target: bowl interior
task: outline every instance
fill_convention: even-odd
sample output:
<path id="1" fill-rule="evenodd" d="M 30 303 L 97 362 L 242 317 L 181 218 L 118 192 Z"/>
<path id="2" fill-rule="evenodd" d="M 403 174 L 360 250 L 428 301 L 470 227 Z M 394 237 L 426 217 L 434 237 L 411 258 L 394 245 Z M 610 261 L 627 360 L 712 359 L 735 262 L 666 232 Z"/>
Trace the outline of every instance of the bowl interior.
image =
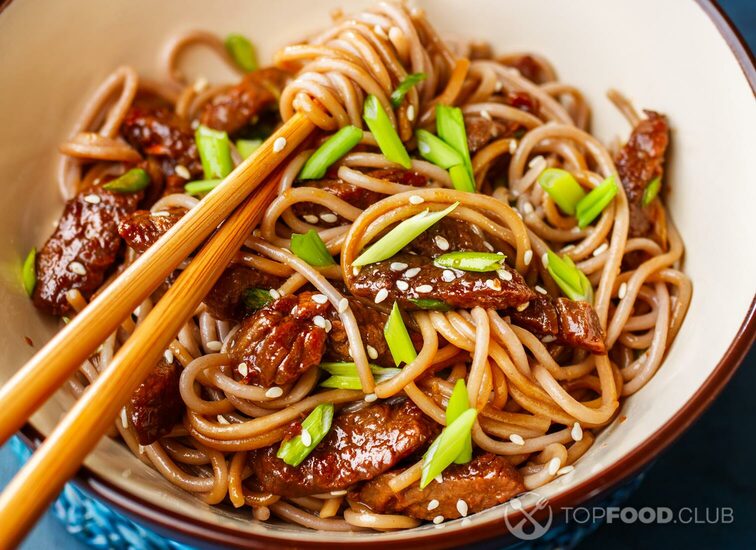
<path id="1" fill-rule="evenodd" d="M 450 35 L 490 41 L 498 52 L 531 50 L 545 55 L 555 64 L 561 79 L 582 89 L 593 108 L 593 131 L 605 142 L 628 135 L 629 128 L 604 95 L 612 86 L 627 94 L 639 108 L 651 108 L 668 114 L 673 128 L 673 149 L 668 177 L 671 214 L 686 243 L 685 269 L 694 282 L 694 295 L 687 319 L 663 366 L 650 383 L 625 403 L 621 414 L 628 418 L 605 429 L 575 471 L 538 490 L 539 495 L 552 498 L 606 470 L 662 427 L 705 383 L 740 327 L 756 290 L 756 256 L 746 253 L 755 236 L 751 211 L 756 200 L 756 188 L 747 173 L 756 140 L 756 109 L 750 87 L 731 51 L 703 10 L 694 2 L 657 2 L 646 0 L 552 2 L 547 0 L 420 1 L 438 28 Z M 0 223 L 0 315 L 1 383 L 8 379 L 53 333 L 55 324 L 39 315 L 21 290 L 20 265 L 30 247 L 44 243 L 63 206 L 55 179 L 58 143 L 66 137 L 89 92 L 118 64 L 131 64 L 145 77 L 162 78 L 164 45 L 178 31 L 199 28 L 221 33 L 241 32 L 253 38 L 262 60 L 270 59 L 275 49 L 326 25 L 331 8 L 357 9 L 366 2 L 283 0 L 272 5 L 261 0 L 164 0 L 159 3 L 137 0 L 116 3 L 82 0 L 64 2 L 15 0 L 0 15 L 0 119 L 0 175 L 4 181 L 5 203 Z M 108 483 L 153 504 L 203 522 L 243 532 L 285 536 L 289 539 L 356 542 L 364 538 L 403 539 L 411 533 L 351 534 L 316 533 L 289 526 L 271 526 L 250 521 L 248 515 L 212 508 L 174 487 L 115 442 L 103 440 L 86 465 Z M 60 393 L 33 417 L 33 425 L 46 434 L 61 416 L 68 399 Z M 185 61 L 188 73 L 223 79 L 210 53 L 198 52 Z M 445 530 L 464 529 L 467 523 L 502 517 L 510 509 L 505 504 L 468 520 L 445 523 Z M 432 526 L 420 528 L 414 535 L 435 532 Z"/>

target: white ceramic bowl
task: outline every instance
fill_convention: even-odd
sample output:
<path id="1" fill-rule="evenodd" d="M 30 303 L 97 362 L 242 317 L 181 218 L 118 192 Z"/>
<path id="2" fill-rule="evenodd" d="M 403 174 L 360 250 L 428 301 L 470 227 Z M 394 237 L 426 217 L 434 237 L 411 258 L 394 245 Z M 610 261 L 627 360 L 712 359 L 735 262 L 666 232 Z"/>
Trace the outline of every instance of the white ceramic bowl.
<path id="1" fill-rule="evenodd" d="M 420 2 L 441 31 L 490 41 L 498 51 L 531 50 L 545 54 L 556 66 L 562 79 L 583 89 L 593 108 L 594 131 L 604 140 L 627 135 L 630 129 L 604 96 L 610 86 L 624 91 L 637 105 L 668 113 L 674 131 L 668 181 L 672 190 L 668 207 L 686 243 L 685 269 L 694 282 L 694 295 L 687 318 L 662 368 L 649 384 L 624 403 L 625 422 L 611 425 L 599 435 L 595 445 L 571 473 L 538 490 L 554 507 L 567 506 L 592 498 L 636 472 L 692 422 L 720 390 L 753 340 L 756 255 L 749 252 L 756 236 L 753 214 L 756 193 L 752 175 L 756 140 L 753 64 L 726 23 L 710 2 L 635 0 L 554 2 L 547 0 L 439 0 Z M 200 28 L 224 34 L 236 30 L 253 38 L 265 60 L 279 47 L 327 24 L 329 10 L 340 5 L 351 11 L 365 2 L 284 0 L 273 3 L 260 0 L 181 0 L 104 2 L 97 0 L 16 0 L 6 4 L 0 16 L 0 174 L 4 189 L 0 233 L 0 346 L 2 383 L 52 335 L 53 323 L 39 315 L 21 289 L 19 263 L 29 248 L 45 241 L 63 206 L 54 181 L 57 144 L 66 136 L 87 95 L 116 65 L 132 64 L 145 76 L 161 78 L 162 46 L 177 31 Z M 96 496 L 176 537 L 248 546 L 270 544 L 325 545 L 446 545 L 466 543 L 505 532 L 503 517 L 514 511 L 506 504 L 469 519 L 399 533 L 330 534 L 262 524 L 234 512 L 212 508 L 165 482 L 161 476 L 138 461 L 121 445 L 106 439 L 90 456 L 79 477 Z M 62 414 L 65 398 L 58 396 L 35 415 L 26 433 L 47 433 Z M 195 66 L 209 72 L 209 59 L 198 53 Z"/>

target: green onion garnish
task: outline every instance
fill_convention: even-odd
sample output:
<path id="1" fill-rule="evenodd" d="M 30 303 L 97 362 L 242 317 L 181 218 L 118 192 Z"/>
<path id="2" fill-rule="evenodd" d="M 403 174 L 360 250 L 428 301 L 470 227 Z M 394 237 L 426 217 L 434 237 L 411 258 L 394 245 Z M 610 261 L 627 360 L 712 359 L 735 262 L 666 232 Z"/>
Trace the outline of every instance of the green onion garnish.
<path id="1" fill-rule="evenodd" d="M 319 367 L 332 375 L 320 384 L 321 387 L 340 389 L 345 389 L 362 390 L 361 382 L 357 370 L 356 364 L 348 362 L 334 362 L 332 363 L 321 363 Z M 380 383 L 392 378 L 401 372 L 401 369 L 395 368 L 385 368 L 371 364 L 370 368 L 376 383 Z"/>
<path id="2" fill-rule="evenodd" d="M 661 187 L 661 177 L 656 177 L 648 184 L 644 190 L 642 200 L 642 205 L 647 206 L 652 202 L 659 192 Z"/>
<path id="3" fill-rule="evenodd" d="M 185 193 L 192 195 L 199 195 L 204 194 L 209 192 L 223 181 L 220 179 L 211 179 L 207 180 L 202 180 L 194 181 L 187 183 L 184 187 Z"/>
<path id="4" fill-rule="evenodd" d="M 201 160 L 204 173 L 206 179 L 213 179 L 224 178 L 230 173 L 233 168 L 233 163 L 230 148 L 230 142 L 227 133 L 223 131 L 217 131 L 200 124 L 195 133 L 195 139 Z"/>
<path id="5" fill-rule="evenodd" d="M 476 192 L 476 186 L 474 181 L 466 167 L 461 164 L 456 166 L 452 166 L 448 171 L 454 188 L 461 191 L 472 192 Z"/>
<path id="6" fill-rule="evenodd" d="M 310 230 L 304 234 L 292 234 L 290 249 L 295 255 L 313 266 L 322 267 L 332 265 L 336 263 L 318 233 L 314 230 Z"/>
<path id="7" fill-rule="evenodd" d="M 470 408 L 468 393 L 464 379 L 458 379 L 448 401 L 445 416 L 447 426 L 452 423 L 463 413 Z M 468 462 L 472 459 L 472 438 L 471 433 L 467 435 L 465 445 L 461 453 L 453 460 L 457 464 L 464 464 Z"/>
<path id="8" fill-rule="evenodd" d="M 473 425 L 477 416 L 477 410 L 473 408 L 468 408 L 449 424 L 444 429 L 428 450 L 424 456 L 420 484 L 421 489 L 426 487 L 430 482 L 459 457 L 465 447 Z"/>
<path id="9" fill-rule="evenodd" d="M 593 289 L 591 283 L 583 272 L 577 268 L 573 261 L 569 256 L 565 255 L 561 257 L 549 249 L 547 253 L 548 259 L 547 269 L 554 280 L 567 297 L 573 300 L 578 300 L 592 303 L 593 299 Z"/>
<path id="10" fill-rule="evenodd" d="M 406 95 L 413 86 L 427 78 L 425 73 L 413 73 L 415 74 L 408 75 L 397 87 L 392 93 L 390 97 L 392 104 L 395 108 L 398 108 Z"/>
<path id="11" fill-rule="evenodd" d="M 334 405 L 326 402 L 317 406 L 306 418 L 301 425 L 301 433 L 298 435 L 282 443 L 278 451 L 276 456 L 281 459 L 287 464 L 295 467 L 302 463 L 305 459 L 316 447 L 327 434 L 331 427 L 334 414 Z"/>
<path id="12" fill-rule="evenodd" d="M 364 103 L 363 117 L 378 144 L 381 151 L 388 160 L 399 164 L 407 169 L 411 168 L 412 164 L 408 153 L 379 100 L 373 95 L 369 95 L 366 99 Z"/>
<path id="13" fill-rule="evenodd" d="M 258 66 L 255 48 L 251 42 L 244 36 L 239 34 L 229 34 L 224 43 L 227 51 L 237 65 L 246 72 L 250 72 L 256 70 Z"/>
<path id="14" fill-rule="evenodd" d="M 328 168 L 342 157 L 358 144 L 362 138 L 363 132 L 361 129 L 350 125 L 342 128 L 325 141 L 309 158 L 302 169 L 299 175 L 299 179 L 319 179 L 324 176 Z"/>
<path id="15" fill-rule="evenodd" d="M 451 306 L 442 300 L 434 299 L 409 299 L 409 301 L 419 308 L 423 310 L 446 311 L 451 310 Z"/>
<path id="16" fill-rule="evenodd" d="M 415 349 L 402 317 L 398 304 L 395 301 L 392 309 L 384 328 L 384 337 L 388 345 L 395 363 L 398 367 L 403 362 L 407 364 L 411 363 L 417 356 Z"/>
<path id="17" fill-rule="evenodd" d="M 235 144 L 240 156 L 244 159 L 248 158 L 248 157 L 262 145 L 263 141 L 262 139 L 238 139 Z"/>
<path id="18" fill-rule="evenodd" d="M 599 185 L 592 190 L 582 199 L 576 204 L 576 214 L 578 221 L 578 226 L 582 229 L 591 223 L 611 202 L 614 198 L 618 190 L 615 178 L 613 175 L 607 178 Z"/>
<path id="19" fill-rule="evenodd" d="M 437 257 L 433 262 L 442 267 L 443 267 L 475 272 L 485 272 L 494 271 L 501 269 L 505 256 L 500 254 L 484 252 L 450 252 Z"/>
<path id="20" fill-rule="evenodd" d="M 115 179 L 103 184 L 103 188 L 109 191 L 121 193 L 135 193 L 144 190 L 150 183 L 150 178 L 147 172 L 140 168 L 134 168 Z"/>
<path id="21" fill-rule="evenodd" d="M 475 191 L 472 166 L 467 141 L 466 129 L 462 112 L 460 108 L 439 104 L 436 107 L 436 123 L 438 136 L 459 153 L 462 158 L 469 177 L 467 178 L 462 178 L 461 174 L 455 175 L 450 171 L 455 188 L 471 192 Z M 455 183 L 455 177 L 460 181 Z M 466 184 L 461 183 L 466 180 Z"/>
<path id="22" fill-rule="evenodd" d="M 459 202 L 456 202 L 444 210 L 432 212 L 425 210 L 405 220 L 400 223 L 359 256 L 353 263 L 354 266 L 362 266 L 388 259 L 433 225 L 450 213 L 458 206 Z"/>
<path id="23" fill-rule="evenodd" d="M 23 286 L 27 294 L 31 297 L 35 288 L 37 279 L 36 274 L 36 249 L 34 246 L 29 252 L 23 263 L 22 270 L 22 280 Z"/>
<path id="24" fill-rule="evenodd" d="M 423 158 L 442 168 L 447 169 L 453 166 L 462 164 L 463 160 L 457 151 L 443 141 L 426 130 L 418 129 L 416 134 L 418 150 Z"/>
<path id="25" fill-rule="evenodd" d="M 563 212 L 571 216 L 575 214 L 577 203 L 586 196 L 585 192 L 575 178 L 570 173 L 565 170 L 554 168 L 547 168 L 539 175 L 538 180 L 539 185 L 547 192 Z"/>
<path id="26" fill-rule="evenodd" d="M 261 309 L 274 299 L 268 290 L 260 288 L 249 288 L 243 291 L 242 298 L 243 302 L 246 308 L 253 311 Z"/>

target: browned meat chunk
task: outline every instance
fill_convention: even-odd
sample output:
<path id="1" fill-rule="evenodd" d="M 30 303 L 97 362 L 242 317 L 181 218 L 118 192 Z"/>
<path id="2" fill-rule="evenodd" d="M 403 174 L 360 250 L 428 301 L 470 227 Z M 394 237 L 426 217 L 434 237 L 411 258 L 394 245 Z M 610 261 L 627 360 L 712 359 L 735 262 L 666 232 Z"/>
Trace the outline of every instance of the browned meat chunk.
<path id="1" fill-rule="evenodd" d="M 396 300 L 406 309 L 419 309 L 414 300 L 441 300 L 451 307 L 468 309 L 477 306 L 500 309 L 517 306 L 535 298 L 535 294 L 518 272 L 508 267 L 502 269 L 509 274 L 506 280 L 498 276 L 496 272 L 482 273 L 455 271 L 437 267 L 430 258 L 411 254 L 399 253 L 389 260 L 379 262 L 363 267 L 357 276 L 350 280 L 349 289 L 354 296 L 374 300 L 381 290 L 388 292 L 384 300 L 389 306 Z M 391 263 L 407 264 L 408 268 L 400 271 L 391 269 Z"/>
<path id="2" fill-rule="evenodd" d="M 119 223 L 126 215 L 135 210 L 141 195 L 112 193 L 97 186 L 82 192 L 67 202 L 55 231 L 38 253 L 36 266 L 37 282 L 33 297 L 35 305 L 42 310 L 53 315 L 66 315 L 71 309 L 65 296 L 69 290 L 78 289 L 87 300 L 102 284 L 107 272 L 115 262 L 121 243 L 117 228 Z"/>
<path id="3" fill-rule="evenodd" d="M 139 210 L 126 216 L 118 225 L 118 232 L 127 245 L 139 253 L 143 253 L 151 246 L 180 219 L 187 211 L 182 208 L 171 208 L 163 212 L 153 213 L 146 210 Z"/>
<path id="4" fill-rule="evenodd" d="M 246 292 L 251 289 L 261 289 L 268 290 L 277 288 L 283 283 L 283 279 L 244 265 L 233 264 L 226 269 L 205 298 L 204 302 L 213 316 L 223 320 L 240 320 L 252 313 L 246 306 L 244 300 Z"/>
<path id="5" fill-rule="evenodd" d="M 443 472 L 443 483 L 438 483 L 434 480 L 424 489 L 420 489 L 419 484 L 414 484 L 399 493 L 394 493 L 387 483 L 399 472 L 391 472 L 380 476 L 366 483 L 350 495 L 351 499 L 363 503 L 378 513 L 405 514 L 418 519 L 429 521 L 440 515 L 447 519 L 453 519 L 461 517 L 458 507 L 458 500 L 464 500 L 469 514 L 476 513 L 505 502 L 525 490 L 522 476 L 505 457 L 486 453 L 476 457 L 469 463 L 462 465 L 453 464 Z M 438 507 L 429 509 L 430 501 L 438 501 Z"/>
<path id="6" fill-rule="evenodd" d="M 433 258 L 437 257 L 447 252 L 458 251 L 468 251 L 487 252 L 486 241 L 482 234 L 470 223 L 452 218 L 447 217 L 442 219 L 412 241 L 404 250 L 422 256 Z"/>
<path id="7" fill-rule="evenodd" d="M 151 373 L 140 385 L 131 397 L 127 406 L 127 415 L 134 426 L 139 443 L 143 445 L 149 445 L 171 431 L 175 424 L 181 421 L 185 407 L 180 395 L 179 387 L 180 365 L 174 361 L 168 364 L 163 358 Z"/>
<path id="8" fill-rule="evenodd" d="M 664 156 L 669 142 L 669 131 L 666 116 L 652 111 L 644 111 L 647 117 L 640 121 L 634 129 L 628 141 L 619 152 L 615 160 L 618 172 L 628 199 L 630 215 L 630 237 L 647 236 L 653 226 L 657 210 L 651 205 L 643 207 L 642 200 L 645 189 L 652 180 L 663 177 Z"/>
<path id="9" fill-rule="evenodd" d="M 516 58 L 515 60 L 506 62 L 505 64 L 517 69 L 521 75 L 531 81 L 539 84 L 545 81 L 543 77 L 541 68 L 538 62 L 530 55 L 525 54 Z"/>
<path id="10" fill-rule="evenodd" d="M 276 456 L 278 445 L 252 453 L 250 461 L 255 474 L 264 491 L 283 496 L 295 497 L 346 489 L 357 482 L 369 480 L 391 469 L 402 460 L 423 449 L 436 433 L 433 423 L 410 400 L 398 405 L 374 404 L 355 412 L 337 414 L 329 433 L 308 457 L 297 467 L 289 466 Z"/>
<path id="11" fill-rule="evenodd" d="M 313 319 L 317 316 L 324 317 L 331 307 L 329 303 L 319 304 L 312 299 L 313 293 L 303 292 L 298 295 L 287 295 L 276 300 L 246 319 L 233 337 L 230 346 L 230 354 L 235 363 L 246 365 L 245 374 L 240 374 L 243 383 L 266 386 L 283 385 L 294 381 L 307 370 L 319 364 L 325 350 L 327 333 L 324 328 L 316 325 Z"/>
<path id="12" fill-rule="evenodd" d="M 233 134 L 251 123 L 255 117 L 268 108 L 275 106 L 288 77 L 287 73 L 275 68 L 267 68 L 252 72 L 244 76 L 240 82 L 225 92 L 214 97 L 212 101 L 206 104 L 200 118 L 202 124 L 212 128 Z"/>
<path id="13" fill-rule="evenodd" d="M 356 300 L 352 299 L 348 302 L 359 326 L 363 342 L 366 347 L 371 346 L 377 354 L 375 358 L 371 358 L 370 361 L 381 366 L 390 367 L 396 367 L 384 336 L 383 331 L 388 316 L 383 312 L 368 306 Z M 340 318 L 335 310 L 331 309 L 329 319 L 333 325 L 328 337 L 326 352 L 326 358 L 333 361 L 353 362 L 353 360 L 349 354 L 349 343 L 346 331 Z"/>
<path id="14" fill-rule="evenodd" d="M 464 120 L 467 136 L 468 147 L 471 154 L 476 152 L 495 140 L 500 138 L 504 138 L 511 134 L 512 130 L 511 125 L 498 121 L 485 118 L 475 115 L 467 115 Z"/>

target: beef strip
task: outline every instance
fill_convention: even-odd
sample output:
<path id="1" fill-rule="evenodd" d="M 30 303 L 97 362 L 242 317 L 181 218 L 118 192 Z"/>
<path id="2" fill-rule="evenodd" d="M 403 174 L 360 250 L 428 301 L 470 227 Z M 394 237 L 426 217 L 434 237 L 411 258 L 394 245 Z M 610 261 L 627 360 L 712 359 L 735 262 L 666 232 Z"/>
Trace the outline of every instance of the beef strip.
<path id="1" fill-rule="evenodd" d="M 129 247 L 142 254 L 151 246 L 166 232 L 181 219 L 186 212 L 184 208 L 168 208 L 162 213 L 155 213 L 145 210 L 139 210 L 129 214 L 119 223 L 118 228 L 119 233 Z"/>
<path id="2" fill-rule="evenodd" d="M 356 319 L 364 345 L 372 347 L 376 351 L 377 357 L 369 359 L 371 363 L 386 367 L 396 367 L 384 336 L 383 330 L 388 318 L 387 314 L 354 299 L 349 299 L 350 308 Z M 329 360 L 334 361 L 353 362 L 349 352 L 349 342 L 345 328 L 336 310 L 331 307 L 328 318 L 332 324 L 332 328 L 328 335 L 327 347 L 325 357 Z M 422 339 L 417 333 L 410 328 L 410 336 L 421 343 Z"/>
<path id="3" fill-rule="evenodd" d="M 618 172 L 628 199 L 630 218 L 629 236 L 634 237 L 647 236 L 653 227 L 657 211 L 654 205 L 643 206 L 642 201 L 644 192 L 648 184 L 656 178 L 663 176 L 664 157 L 669 141 L 669 131 L 666 116 L 652 111 L 644 111 L 646 115 L 634 128 L 627 142 L 618 153 L 615 160 Z"/>
<path id="4" fill-rule="evenodd" d="M 283 283 L 284 279 L 253 268 L 238 264 L 233 264 L 226 269 L 205 298 L 204 302 L 213 316 L 219 319 L 239 321 L 248 316 L 251 312 L 244 302 L 244 295 L 247 290 L 255 288 L 268 290 L 277 288 Z"/>
<path id="5" fill-rule="evenodd" d="M 404 459 L 423 449 L 437 433 L 434 423 L 423 414 L 421 410 L 410 401 L 405 401 L 400 404 L 377 403 L 355 412 L 337 414 L 329 433 L 306 459 L 297 467 L 289 466 L 276 456 L 278 445 L 259 450 L 251 454 L 250 461 L 253 471 L 264 491 L 283 496 L 296 497 L 346 489 L 357 482 L 369 480 L 391 469 Z"/>
<path id="6" fill-rule="evenodd" d="M 531 331 L 541 338 L 551 336 L 558 343 L 587 350 L 599 354 L 605 354 L 606 350 L 602 331 L 597 314 L 589 303 L 582 301 L 575 301 L 560 297 L 556 299 L 545 296 L 539 296 L 535 299 L 530 301 L 528 307 L 521 312 L 514 309 L 507 311 L 514 323 Z"/>
<path id="7" fill-rule="evenodd" d="M 488 252 L 485 239 L 480 231 L 470 223 L 452 218 L 445 217 L 418 236 L 405 247 L 404 251 L 431 258 L 435 258 L 445 253 L 455 251 L 467 251 Z"/>
<path id="8" fill-rule="evenodd" d="M 200 118 L 202 124 L 212 128 L 234 134 L 253 122 L 254 118 L 261 114 L 265 110 L 276 105 L 289 74 L 276 68 L 265 68 L 246 74 L 240 82 L 226 91 L 215 96 L 210 102 L 206 104 Z"/>
<path id="9" fill-rule="evenodd" d="M 464 117 L 469 151 L 473 154 L 495 140 L 514 136 L 520 131 L 525 129 L 522 125 L 514 121 L 506 122 L 474 114 L 469 114 Z M 522 91 L 510 91 L 504 97 L 504 104 L 511 106 L 537 116 L 540 114 L 540 106 L 538 100 L 529 93 Z"/>
<path id="10" fill-rule="evenodd" d="M 185 407 L 179 391 L 180 366 L 175 360 L 169 364 L 162 358 L 154 369 L 131 396 L 126 408 L 128 417 L 134 426 L 138 440 L 141 445 L 149 445 L 171 431 L 175 424 L 181 421 Z"/>
<path id="11" fill-rule="evenodd" d="M 350 493 L 350 499 L 361 502 L 377 513 L 404 514 L 422 520 L 432 520 L 439 515 L 447 519 L 453 519 L 461 517 L 457 504 L 462 499 L 467 505 L 468 513 L 476 513 L 505 502 L 525 490 L 522 476 L 505 457 L 488 453 L 484 453 L 474 458 L 471 462 L 461 465 L 453 464 L 443 471 L 443 483 L 432 481 L 422 490 L 417 483 L 395 494 L 387 483 L 400 472 L 389 472 L 369 481 Z M 438 507 L 429 509 L 430 501 L 438 501 Z"/>
<path id="12" fill-rule="evenodd" d="M 142 194 L 124 193 L 112 193 L 98 186 L 81 192 L 67 202 L 55 231 L 38 253 L 36 261 L 37 282 L 33 296 L 34 304 L 43 311 L 57 316 L 69 314 L 71 310 L 65 296 L 69 290 L 78 289 L 87 300 L 103 283 L 106 274 L 116 260 L 121 244 L 117 229 L 118 223 L 128 214 L 135 210 Z"/>
<path id="13" fill-rule="evenodd" d="M 536 60 L 530 55 L 525 54 L 518 57 L 514 60 L 508 61 L 504 64 L 512 67 L 518 69 L 521 75 L 529 80 L 538 84 L 545 82 L 545 79 L 542 78 L 542 72 L 540 66 Z"/>

